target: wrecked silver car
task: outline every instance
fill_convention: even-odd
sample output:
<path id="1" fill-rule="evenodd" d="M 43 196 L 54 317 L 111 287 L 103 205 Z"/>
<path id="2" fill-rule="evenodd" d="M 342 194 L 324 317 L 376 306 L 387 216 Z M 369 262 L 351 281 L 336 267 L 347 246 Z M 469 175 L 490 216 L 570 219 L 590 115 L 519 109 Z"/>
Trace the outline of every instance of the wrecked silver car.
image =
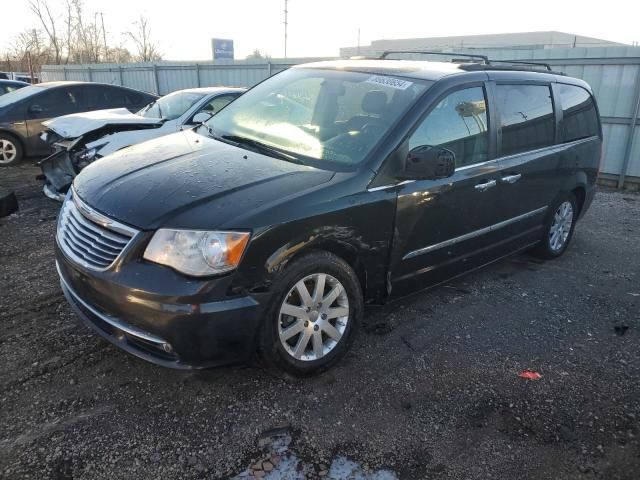
<path id="1" fill-rule="evenodd" d="M 126 147 L 198 125 L 206 120 L 244 92 L 243 88 L 215 87 L 182 90 L 171 93 L 151 103 L 135 114 L 124 108 L 104 110 L 61 116 L 43 123 L 47 130 L 40 137 L 54 148 L 54 153 L 39 163 L 45 182 L 43 189 L 45 195 L 55 200 L 62 201 L 74 178 L 85 167 L 96 160 Z"/>

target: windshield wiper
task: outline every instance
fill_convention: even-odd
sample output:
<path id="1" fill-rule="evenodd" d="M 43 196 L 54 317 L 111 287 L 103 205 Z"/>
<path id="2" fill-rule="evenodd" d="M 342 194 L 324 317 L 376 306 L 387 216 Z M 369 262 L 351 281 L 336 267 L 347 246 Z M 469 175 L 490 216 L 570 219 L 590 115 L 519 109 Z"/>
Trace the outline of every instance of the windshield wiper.
<path id="1" fill-rule="evenodd" d="M 283 160 L 302 165 L 304 165 L 304 163 L 296 157 L 254 139 L 236 135 L 223 135 L 218 137 L 207 124 L 207 128 L 209 132 L 214 138 L 220 138 L 234 143 L 251 147 L 259 150 L 266 154 Z"/>

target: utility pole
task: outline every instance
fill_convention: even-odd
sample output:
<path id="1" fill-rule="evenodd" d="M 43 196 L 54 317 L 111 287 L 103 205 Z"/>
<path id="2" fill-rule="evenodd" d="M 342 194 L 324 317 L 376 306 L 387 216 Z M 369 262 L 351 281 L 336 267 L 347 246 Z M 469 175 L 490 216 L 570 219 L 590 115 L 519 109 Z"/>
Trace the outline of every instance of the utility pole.
<path id="1" fill-rule="evenodd" d="M 30 77 L 30 82 L 32 85 L 35 84 L 32 59 L 31 53 L 29 50 L 26 52 L 27 56 L 28 65 Z"/>
<path id="2" fill-rule="evenodd" d="M 108 62 L 108 50 L 106 38 L 106 32 L 104 24 L 104 16 L 102 12 L 100 14 L 101 16 L 103 39 L 105 51 L 105 62 Z"/>
<path id="3" fill-rule="evenodd" d="M 360 56 L 360 28 L 358 28 L 357 45 L 357 55 Z"/>
<path id="4" fill-rule="evenodd" d="M 288 0 L 285 0 L 284 15 L 284 58 L 287 58 L 287 39 L 288 17 Z"/>

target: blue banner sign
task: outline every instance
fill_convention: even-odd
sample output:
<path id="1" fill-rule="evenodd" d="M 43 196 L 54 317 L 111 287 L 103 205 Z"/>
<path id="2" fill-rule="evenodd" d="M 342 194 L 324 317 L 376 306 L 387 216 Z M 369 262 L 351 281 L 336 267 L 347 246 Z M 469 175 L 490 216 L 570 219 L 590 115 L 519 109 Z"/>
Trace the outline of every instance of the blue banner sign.
<path id="1" fill-rule="evenodd" d="M 213 59 L 234 59 L 234 47 L 233 40 L 229 39 L 212 39 Z"/>

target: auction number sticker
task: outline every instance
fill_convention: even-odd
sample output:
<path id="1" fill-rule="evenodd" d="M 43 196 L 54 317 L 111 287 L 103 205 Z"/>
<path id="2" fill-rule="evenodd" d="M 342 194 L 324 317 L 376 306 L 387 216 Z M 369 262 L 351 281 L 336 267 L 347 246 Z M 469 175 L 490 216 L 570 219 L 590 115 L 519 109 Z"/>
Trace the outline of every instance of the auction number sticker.
<path id="1" fill-rule="evenodd" d="M 393 77 L 376 75 L 373 75 L 367 79 L 366 82 L 369 83 L 380 85 L 400 90 L 405 90 L 411 86 L 413 82 Z"/>

